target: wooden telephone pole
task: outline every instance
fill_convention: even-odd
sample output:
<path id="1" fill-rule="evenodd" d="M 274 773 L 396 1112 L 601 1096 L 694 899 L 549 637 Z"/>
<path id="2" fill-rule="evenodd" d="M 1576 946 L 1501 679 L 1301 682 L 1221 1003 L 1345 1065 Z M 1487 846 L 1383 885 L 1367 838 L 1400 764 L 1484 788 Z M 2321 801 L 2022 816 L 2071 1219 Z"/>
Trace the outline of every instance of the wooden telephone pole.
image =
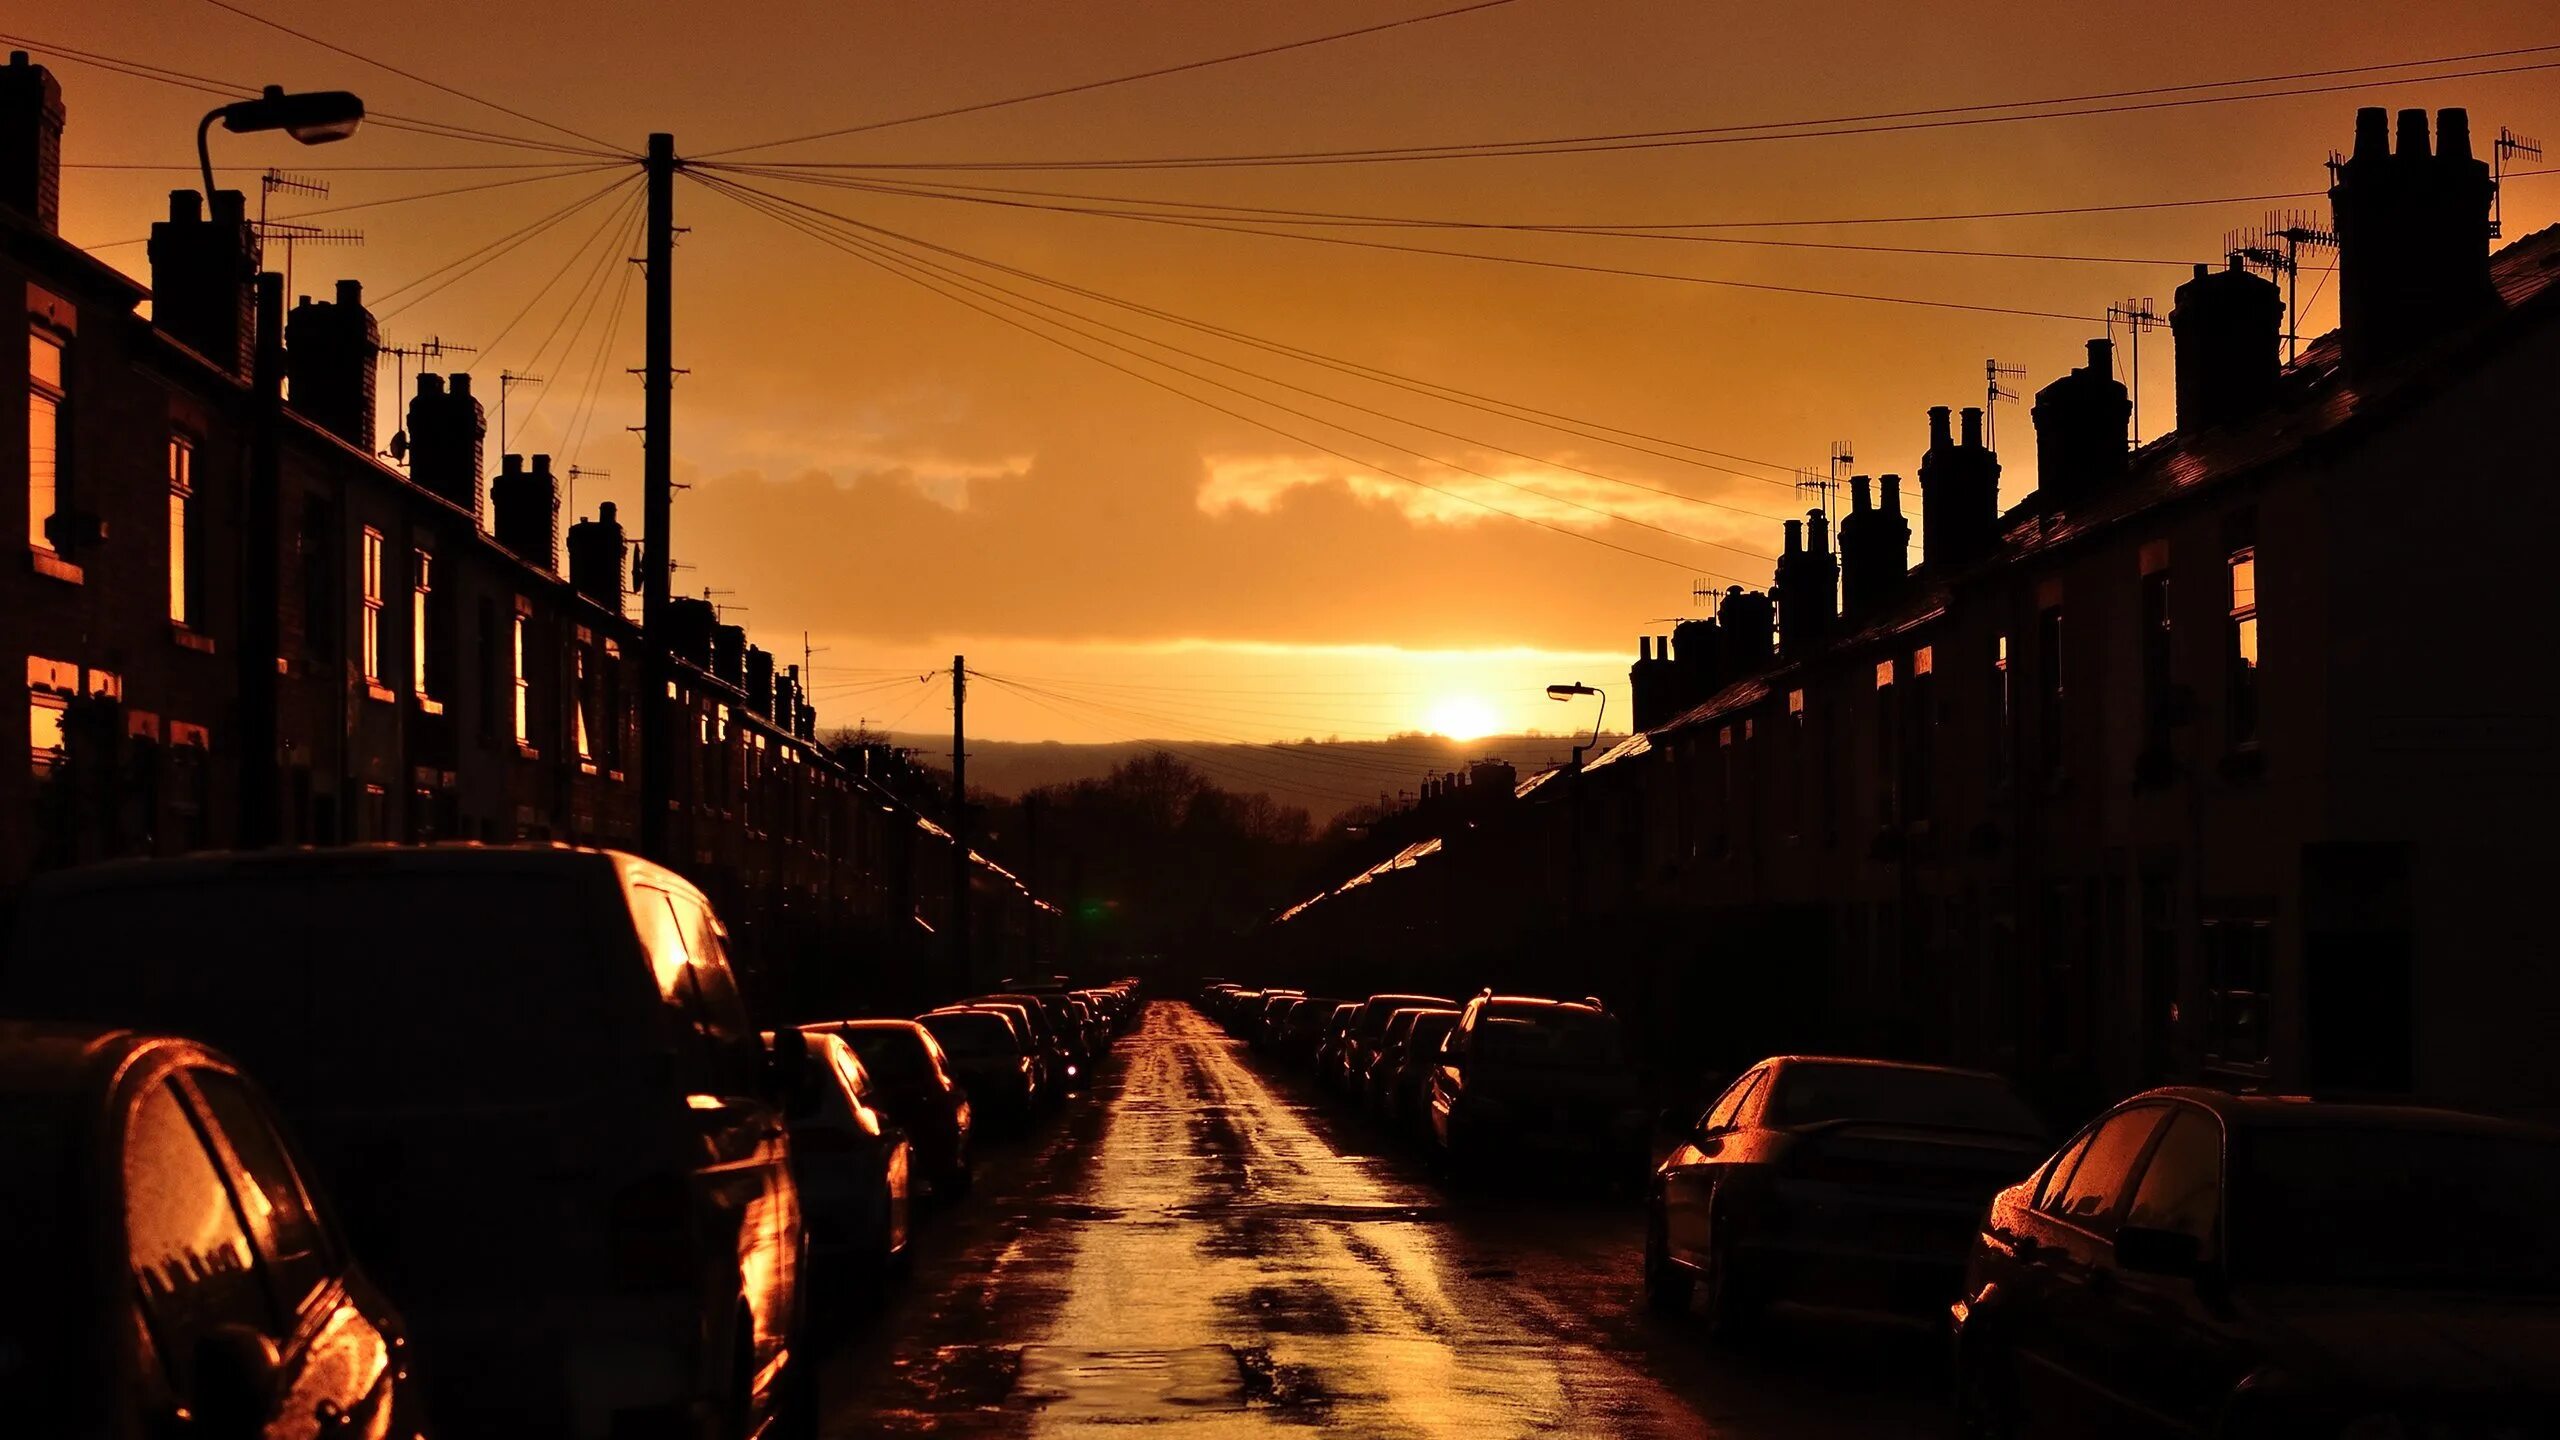
<path id="1" fill-rule="evenodd" d="M 951 669 L 953 709 L 952 785 L 950 815 L 952 838 L 952 892 L 949 924 L 954 980 L 964 991 L 973 988 L 970 888 L 973 868 L 970 861 L 970 836 L 965 719 L 967 680 L 965 656 L 955 655 Z"/>
<path id="2" fill-rule="evenodd" d="M 643 599 L 643 689 L 640 708 L 642 764 L 641 849 L 648 859 L 672 861 L 670 827 L 676 717 L 667 693 L 672 677 L 663 626 L 669 601 L 672 476 L 671 458 L 673 189 L 677 166 L 671 133 L 651 134 L 645 162 L 646 186 L 643 533 L 639 581 Z"/>

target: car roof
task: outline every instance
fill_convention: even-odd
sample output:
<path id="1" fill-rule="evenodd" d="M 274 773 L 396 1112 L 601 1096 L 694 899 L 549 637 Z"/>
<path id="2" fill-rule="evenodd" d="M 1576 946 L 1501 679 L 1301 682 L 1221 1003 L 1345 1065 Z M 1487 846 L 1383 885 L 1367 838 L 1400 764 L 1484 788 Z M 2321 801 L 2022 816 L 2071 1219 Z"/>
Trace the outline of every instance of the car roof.
<path id="1" fill-rule="evenodd" d="M 1384 1002 L 1415 1002 L 1432 1005 L 1453 1005 L 1457 1003 L 1446 997 L 1434 995 L 1388 992 L 1370 995 L 1364 1003 L 1373 1004 Z M 1402 1004 L 1390 1003 L 1389 1008 L 1411 1008 Z"/>
<path id="2" fill-rule="evenodd" d="M 95 1091 L 111 1081 L 131 1059 L 159 1045 L 179 1042 L 121 1027 L 61 1023 L 0 1021 L 0 1093 L 68 1096 Z"/>
<path id="3" fill-rule="evenodd" d="M 1609 1013 L 1603 1008 L 1578 1000 L 1558 1000 L 1546 997 L 1489 994 L 1480 997 L 1487 1011 L 1499 1015 L 1509 1014 L 1532 1015 L 1562 1010 L 1605 1016 Z"/>
<path id="4" fill-rule="evenodd" d="M 2008 1078 L 1992 1071 L 1934 1064 L 1867 1057 L 1839 1056 L 1816 1054 L 1784 1054 L 1767 1057 L 1747 1067 L 1745 1071 L 1771 1066 L 1817 1065 L 1940 1074 L 2008 1083 Z"/>
<path id="5" fill-rule="evenodd" d="M 852 1032 L 865 1033 L 891 1033 L 914 1036 L 923 1028 L 911 1019 L 881 1018 L 865 1018 L 823 1023 L 815 1027 L 841 1034 Z"/>
<path id="6" fill-rule="evenodd" d="M 2241 1094 L 2200 1086 L 2171 1086 L 2145 1091 L 2119 1104 L 2148 1099 L 2174 1099 L 2211 1110 L 2231 1125 L 2254 1128 L 2354 1128 L 2512 1135 L 2517 1137 L 2560 1140 L 2560 1131 L 2516 1120 L 2420 1103 L 2388 1103 L 2364 1100 L 2326 1100 L 2302 1094 Z"/>
<path id="7" fill-rule="evenodd" d="M 626 881 L 637 880 L 698 895 L 700 891 L 673 871 L 627 852 L 554 843 L 486 844 L 478 842 L 440 842 L 422 845 L 368 844 L 325 847 L 284 847 L 244 851 L 207 851 L 179 857 L 113 860 L 40 875 L 29 882 L 29 896 L 120 890 L 139 886 L 230 881 L 253 877 L 281 877 L 289 880 L 355 865 L 404 872 L 452 873 L 575 870 L 605 865 L 613 867 Z"/>

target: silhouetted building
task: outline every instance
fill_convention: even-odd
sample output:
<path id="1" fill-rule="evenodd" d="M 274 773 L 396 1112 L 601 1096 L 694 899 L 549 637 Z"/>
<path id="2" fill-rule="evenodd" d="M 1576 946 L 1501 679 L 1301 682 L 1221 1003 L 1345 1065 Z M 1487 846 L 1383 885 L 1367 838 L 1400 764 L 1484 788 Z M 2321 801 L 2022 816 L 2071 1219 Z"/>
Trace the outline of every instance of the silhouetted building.
<path id="1" fill-rule="evenodd" d="M 7 67 L 0 67 L 0 206 L 11 208 L 46 233 L 59 233 L 60 148 L 66 116 L 58 83 L 44 67 L 31 64 L 25 51 L 12 51 Z"/>
<path id="2" fill-rule="evenodd" d="M 256 248 L 241 192 L 222 190 L 211 196 L 211 216 L 206 214 L 204 197 L 192 190 L 171 191 L 169 219 L 153 224 L 148 244 L 154 325 L 220 368 L 240 377 L 248 375 L 255 333 L 254 302 Z"/>
<path id="3" fill-rule="evenodd" d="M 1927 563 L 1869 609 L 1856 527 L 1844 535 L 1851 610 L 1827 644 L 1744 658 L 1737 590 L 1719 614 L 1729 666 L 1714 692 L 1565 777 L 1529 785 L 1502 824 L 1473 831 L 1294 910 L 1274 935 L 1313 985 L 1329 965 L 1390 982 L 1542 984 L 1601 991 L 1629 1015 L 1665 1071 L 1724 1069 L 1776 1048 L 1836 1048 L 2005 1069 L 2066 1113 L 2163 1078 L 2248 1088 L 2419 1095 L 2488 1108 L 2560 1115 L 2560 1055 L 2545 1039 L 2560 983 L 2537 963 L 2551 926 L 2543 883 L 2560 858 L 2544 809 L 2560 777 L 2560 673 L 2515 645 L 2554 623 L 2542 552 L 2560 524 L 2560 490 L 2528 482 L 2502 488 L 2493 509 L 2447 497 L 2446 475 L 2545 476 L 2552 468 L 2551 376 L 2560 375 L 2560 227 L 2487 251 L 2486 191 L 2456 111 L 2428 147 L 2423 116 L 2406 115 L 2396 152 L 2370 110 L 2336 188 L 2344 322 L 2279 371 L 2265 282 L 2217 267 L 2179 295 L 2180 428 L 2132 451 L 2128 399 L 2105 341 L 2037 396 L 2039 491 L 1996 517 L 1997 460 L 1935 411 L 1921 468 Z"/>
<path id="4" fill-rule="evenodd" d="M 508 454 L 502 457 L 502 470 L 492 487 L 492 532 L 496 542 L 539 570 L 556 574 L 559 531 L 560 493 L 549 455 L 535 454 L 529 470 L 522 455 Z"/>
<path id="5" fill-rule="evenodd" d="M 362 303 L 360 281 L 339 280 L 334 301 L 314 302 L 305 296 L 287 318 L 285 335 L 290 399 L 294 409 L 367 455 L 375 453 L 377 360 L 381 347 L 378 324 Z"/>
<path id="6" fill-rule="evenodd" d="M 1910 567 L 1910 526 L 1901 509 L 1901 478 L 1896 474 L 1881 476 L 1881 504 L 1872 497 L 1869 476 L 1852 477 L 1852 512 L 1841 521 L 1839 543 L 1844 618 L 1854 625 L 1900 598 Z"/>
<path id="7" fill-rule="evenodd" d="M 600 503 L 596 517 L 571 524 L 567 539 L 572 587 L 582 596 L 619 619 L 625 616 L 627 588 L 624 532 L 618 520 L 617 506 L 611 501 Z"/>

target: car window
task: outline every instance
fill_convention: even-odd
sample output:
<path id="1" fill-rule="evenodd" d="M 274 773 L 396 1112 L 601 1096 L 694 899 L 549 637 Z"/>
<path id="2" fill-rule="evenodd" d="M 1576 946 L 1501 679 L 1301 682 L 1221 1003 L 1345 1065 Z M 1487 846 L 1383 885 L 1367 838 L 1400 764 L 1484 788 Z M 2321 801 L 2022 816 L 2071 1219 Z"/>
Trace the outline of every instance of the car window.
<path id="1" fill-rule="evenodd" d="M 2005 1081 L 1989 1075 L 1908 1066 L 1798 1062 L 1786 1066 L 1768 1100 L 1769 1124 L 1783 1126 L 1845 1121 L 1982 1131 L 2041 1137 L 2045 1131 L 2035 1114 Z"/>
<path id="2" fill-rule="evenodd" d="M 1713 1103 L 1701 1119 L 1700 1126 L 1707 1131 L 1721 1129 L 1730 1125 L 1732 1115 L 1748 1092 L 1760 1079 L 1763 1072 L 1755 1069 L 1731 1083 Z"/>
<path id="3" fill-rule="evenodd" d="M 2083 1227 L 2102 1232 L 2110 1230 L 2137 1163 L 2162 1118 L 2163 1106 L 2148 1105 L 2122 1111 L 2108 1118 L 2096 1130 L 2067 1180 L 2048 1196 L 2047 1212 Z"/>
<path id="4" fill-rule="evenodd" d="M 276 1331 L 263 1277 L 232 1193 L 174 1088 L 165 1083 L 151 1086 L 138 1102 L 126 1133 L 123 1163 L 128 1261 L 155 1350 L 181 1371 L 175 1378 L 183 1392 L 190 1380 L 184 1371 L 201 1337 L 226 1324 L 247 1325 L 272 1336 Z"/>
<path id="5" fill-rule="evenodd" d="M 199 1068 L 188 1073 L 216 1128 L 222 1133 L 250 1183 L 239 1199 L 251 1215 L 253 1237 L 262 1237 L 261 1249 L 283 1304 L 297 1311 L 328 1278 L 331 1268 L 326 1242 L 303 1183 L 273 1123 L 236 1075 Z"/>
<path id="6" fill-rule="evenodd" d="M 638 886 L 631 891 L 631 911 L 658 980 L 661 996 L 680 1039 L 680 1081 L 687 1092 L 735 1098 L 756 1093 L 762 1046 L 744 1024 L 744 1014 L 699 906 L 654 887 Z"/>
<path id="7" fill-rule="evenodd" d="M 694 995 L 704 1034 L 708 1037 L 730 1088 L 719 1093 L 744 1096 L 756 1092 L 764 1051 L 737 986 L 727 949 L 725 929 L 705 905 L 689 895 L 673 894 L 668 897 L 684 933 L 693 964 Z"/>
<path id="8" fill-rule="evenodd" d="M 1753 1075 L 1749 1086 L 1737 1099 L 1735 1107 L 1727 1121 L 1728 1129 L 1747 1129 L 1758 1125 L 1765 1106 L 1765 1101 L 1772 1084 L 1772 1072 L 1764 1069 Z"/>
<path id="9" fill-rule="evenodd" d="M 2222 1185 L 2222 1153 L 2220 1124 L 2201 1112 L 2182 1108 L 2174 1112 L 2142 1174 L 2125 1217 L 2125 1224 L 2187 1234 L 2208 1247 L 2214 1238 Z"/>
<path id="10" fill-rule="evenodd" d="M 2047 1164 L 2039 1177 L 2034 1206 L 2040 1210 L 2047 1210 L 2050 1202 L 2056 1200 L 2095 1133 L 2097 1127 L 2093 1125 L 2076 1136 Z"/>

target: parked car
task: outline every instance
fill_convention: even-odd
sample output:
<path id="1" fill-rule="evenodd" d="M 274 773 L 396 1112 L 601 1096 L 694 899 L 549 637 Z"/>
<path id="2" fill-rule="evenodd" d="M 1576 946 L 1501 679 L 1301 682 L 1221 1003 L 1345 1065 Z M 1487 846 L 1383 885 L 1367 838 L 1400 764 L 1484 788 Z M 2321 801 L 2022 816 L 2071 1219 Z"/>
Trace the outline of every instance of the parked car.
<path id="1" fill-rule="evenodd" d="M 1459 1002 L 1446 997 L 1421 994 L 1388 993 L 1369 996 L 1354 1013 L 1331 1068 L 1321 1077 L 1334 1091 L 1347 1095 L 1354 1095 L 1374 1055 L 1375 1047 L 1394 1011 L 1405 1008 L 1426 1007 L 1458 1008 Z"/>
<path id="2" fill-rule="evenodd" d="M 702 1425 L 736 1436 L 803 1421 L 815 1360 L 801 1345 L 803 1227 L 775 1074 L 734 986 L 723 928 L 699 890 L 671 872 L 623 853 L 557 847 L 443 846 L 284 851 L 111 863 L 42 876 L 25 889 L 0 973 L 0 1013 L 182 1031 L 225 1050 L 260 1078 L 326 1178 L 357 1251 L 401 1306 L 425 1355 L 429 1411 L 449 1430 L 580 1436 Z"/>
<path id="3" fill-rule="evenodd" d="M 1989 1073 L 1861 1059 L 1785 1055 L 1760 1062 L 1725 1089 L 1653 1173 L 1643 1274 L 1649 1300 L 1658 1310 L 1684 1312 L 1701 1284 L 1713 1333 L 1735 1337 L 1749 1330 L 1773 1299 L 1814 1299 L 1900 1313 L 1939 1314 L 1956 1289 L 1968 1243 L 1989 1196 L 2033 1166 L 2047 1143 L 2041 1121 L 2006 1081 Z"/>
<path id="4" fill-rule="evenodd" d="M 915 1167 L 911 1142 L 888 1113 L 871 1074 L 844 1039 L 826 1028 L 769 1032 L 765 1037 L 789 1078 L 787 1115 L 794 1171 L 801 1190 L 813 1260 L 841 1278 L 877 1278 L 893 1270 L 905 1258 L 910 1238 Z"/>
<path id="5" fill-rule="evenodd" d="M 993 1009 L 1005 1014 L 1034 1039 L 1043 1075 L 1043 1087 L 1049 1104 L 1061 1103 L 1071 1088 L 1081 1088 L 1071 1049 L 1057 1033 L 1045 1008 L 1026 996 L 978 997 L 960 1002 L 961 1007 Z"/>
<path id="6" fill-rule="evenodd" d="M 1377 1116 L 1393 1132 L 1420 1140 L 1430 1139 L 1429 1111 L 1430 1083 L 1438 1068 L 1442 1046 L 1459 1019 L 1460 1011 L 1432 1009 L 1417 1012 L 1412 1026 L 1402 1041 L 1373 1067 Z"/>
<path id="7" fill-rule="evenodd" d="M 942 1009 L 918 1016 L 916 1021 L 935 1037 L 945 1056 L 947 1066 L 971 1096 L 974 1118 L 1021 1124 L 1040 1102 L 1039 1069 L 1029 1042 L 1004 1016 L 990 1010 Z"/>
<path id="8" fill-rule="evenodd" d="M 1319 1081 L 1329 1083 L 1329 1077 L 1338 1071 L 1350 1024 L 1361 1008 L 1360 1002 L 1345 1002 L 1336 1005 L 1326 1019 L 1312 1057 L 1313 1070 Z"/>
<path id="9" fill-rule="evenodd" d="M 1468 1002 L 1441 1050 L 1429 1101 L 1435 1158 L 1461 1172 L 1567 1161 L 1597 1180 L 1631 1180 L 1643 1174 L 1648 1160 L 1650 1112 L 1625 1057 L 1618 1020 L 1596 1004 L 1486 993 Z"/>
<path id="10" fill-rule="evenodd" d="M 2026 1179 L 1998 1193 L 1981 1222 L 1953 1315 L 1960 1418 L 1972 1435 L 2501 1436 L 2546 1435 L 2560 1410 L 2560 1132 L 2450 1111 L 2172 1088 L 2133 1097 L 2092 1122 Z"/>
<path id="11" fill-rule="evenodd" d="M 313 1414 L 344 1415 L 348 1434 L 413 1436 L 421 1423 L 405 1328 L 399 1314 L 365 1276 L 299 1154 L 255 1085 L 221 1054 L 186 1040 L 111 1028 L 0 1023 L 0 1231 L 19 1240 L 0 1294 L 0 1410 L 10 1434 L 104 1439 L 182 1433 L 214 1440 L 283 1440 L 311 1435 Z"/>
<path id="12" fill-rule="evenodd" d="M 968 1189 L 974 1178 L 972 1102 L 964 1088 L 955 1081 L 944 1053 L 932 1033 L 912 1020 L 879 1019 L 843 1022 L 823 1027 L 849 1044 L 873 1083 L 883 1109 L 915 1146 L 918 1166 L 938 1195 L 955 1195 Z"/>
<path id="13" fill-rule="evenodd" d="M 1361 1073 L 1354 1078 L 1353 1095 L 1373 1117 L 1381 1112 L 1382 1088 L 1395 1063 L 1401 1058 L 1418 1019 L 1428 1013 L 1446 1013 L 1455 1016 L 1460 1012 L 1456 1007 L 1403 1007 L 1392 1012 L 1377 1044 L 1371 1047 L 1369 1062 Z"/>
<path id="14" fill-rule="evenodd" d="M 1278 1032 L 1278 1026 L 1289 1010 L 1307 999 L 1304 991 L 1293 989 L 1266 990 L 1258 1006 L 1246 1014 L 1241 1035 L 1257 1049 L 1268 1049 Z"/>
<path id="15" fill-rule="evenodd" d="M 974 997 L 962 1003 L 1008 1003 L 1024 1006 L 1043 1033 L 1044 1042 L 1052 1052 L 1055 1075 L 1062 1091 L 1081 1091 L 1089 1088 L 1093 1066 L 1091 1053 L 1063 993 L 1006 991 Z"/>
<path id="16" fill-rule="evenodd" d="M 1311 1063 L 1335 1012 L 1345 1003 L 1336 997 L 1310 997 L 1300 1002 L 1289 1011 L 1271 1048 L 1277 1056 L 1293 1064 Z"/>

